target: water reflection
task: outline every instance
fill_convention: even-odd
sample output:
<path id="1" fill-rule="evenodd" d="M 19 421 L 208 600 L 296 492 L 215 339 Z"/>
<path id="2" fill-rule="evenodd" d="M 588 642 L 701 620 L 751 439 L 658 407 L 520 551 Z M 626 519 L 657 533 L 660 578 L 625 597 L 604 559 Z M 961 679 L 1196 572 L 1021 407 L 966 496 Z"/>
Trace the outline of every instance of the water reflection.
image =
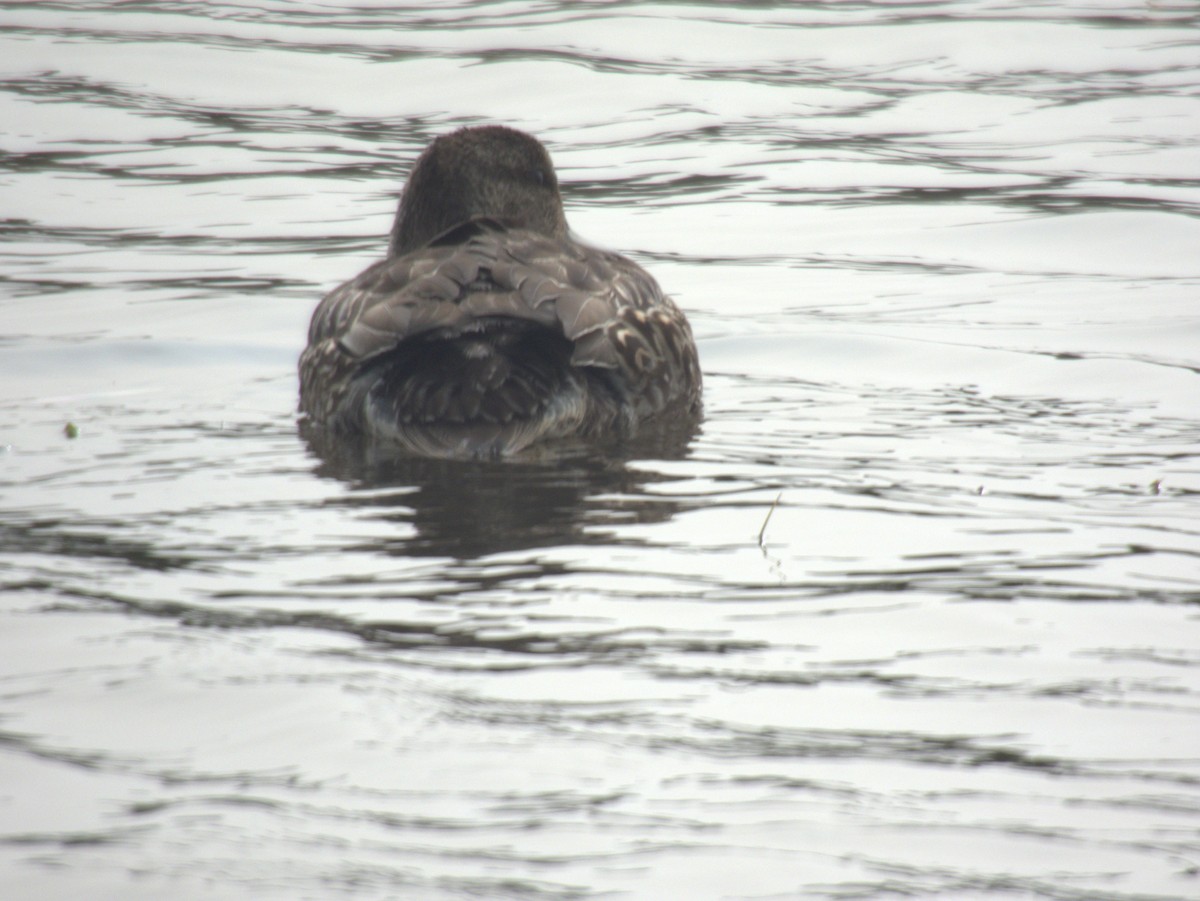
<path id="1" fill-rule="evenodd" d="M 682 505 L 661 497 L 647 504 L 645 485 L 669 477 L 627 464 L 635 460 L 684 460 L 699 427 L 695 422 L 671 422 L 658 429 L 645 429 L 634 439 L 603 447 L 571 445 L 543 448 L 521 458 L 504 462 L 430 459 L 407 456 L 368 441 L 341 436 L 334 439 L 302 422 L 300 432 L 318 461 L 315 474 L 347 483 L 354 490 L 332 503 L 373 511 L 373 517 L 397 525 L 397 537 L 372 544 L 373 549 L 395 556 L 445 556 L 465 560 L 508 551 L 571 544 L 603 544 L 610 540 L 612 529 L 621 524 L 666 522 L 682 510 Z"/>

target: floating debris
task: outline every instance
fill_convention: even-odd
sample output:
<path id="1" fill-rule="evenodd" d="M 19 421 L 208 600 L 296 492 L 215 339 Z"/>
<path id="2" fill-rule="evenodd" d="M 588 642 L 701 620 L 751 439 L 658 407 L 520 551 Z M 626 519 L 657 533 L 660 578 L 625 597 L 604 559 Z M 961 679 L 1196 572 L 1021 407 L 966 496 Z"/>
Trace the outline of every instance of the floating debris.
<path id="1" fill-rule="evenodd" d="M 763 546 L 766 529 L 771 517 L 779 503 L 782 496 L 782 491 L 780 491 L 768 511 L 764 520 L 758 536 L 758 543 L 760 547 Z"/>

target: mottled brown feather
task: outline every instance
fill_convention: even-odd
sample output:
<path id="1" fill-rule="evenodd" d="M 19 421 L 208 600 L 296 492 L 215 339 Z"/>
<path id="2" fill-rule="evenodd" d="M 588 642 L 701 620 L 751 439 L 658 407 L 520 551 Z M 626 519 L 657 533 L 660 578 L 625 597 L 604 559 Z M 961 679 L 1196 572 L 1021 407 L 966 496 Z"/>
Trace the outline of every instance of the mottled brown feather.
<path id="1" fill-rule="evenodd" d="M 426 244 L 382 260 L 327 295 L 314 312 L 300 366 L 302 410 L 319 426 L 369 434 L 421 454 L 474 456 L 511 453 L 539 440 L 630 432 L 642 420 L 665 415 L 695 416 L 699 408 L 701 378 L 695 347 L 686 318 L 647 272 L 623 256 L 583 245 L 552 224 L 543 230 L 477 215 L 432 237 Z M 393 243 L 408 233 L 396 226 Z"/>

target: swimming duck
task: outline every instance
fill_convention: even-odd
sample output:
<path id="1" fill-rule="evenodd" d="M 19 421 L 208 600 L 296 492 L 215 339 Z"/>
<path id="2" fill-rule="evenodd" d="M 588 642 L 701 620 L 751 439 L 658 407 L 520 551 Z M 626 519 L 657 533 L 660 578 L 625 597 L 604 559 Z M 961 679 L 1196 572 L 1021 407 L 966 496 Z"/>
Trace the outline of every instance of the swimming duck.
<path id="1" fill-rule="evenodd" d="M 582 244 L 569 233 L 553 165 L 545 147 L 532 136 L 504 126 L 467 127 L 436 138 L 419 156 L 404 187 L 385 258 L 325 296 L 312 316 L 307 347 L 300 359 L 300 406 L 314 427 L 339 434 L 362 434 L 423 456 L 472 458 L 509 456 L 538 443 L 568 438 L 592 439 L 631 435 L 646 421 L 699 414 L 702 381 L 694 341 L 685 316 L 644 269 L 624 256 Z"/>

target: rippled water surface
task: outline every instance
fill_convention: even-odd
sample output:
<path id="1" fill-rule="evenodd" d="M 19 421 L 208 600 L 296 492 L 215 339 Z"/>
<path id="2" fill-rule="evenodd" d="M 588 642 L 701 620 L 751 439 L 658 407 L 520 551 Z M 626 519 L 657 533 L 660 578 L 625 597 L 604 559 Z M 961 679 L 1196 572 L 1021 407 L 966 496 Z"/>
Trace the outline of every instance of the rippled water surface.
<path id="1" fill-rule="evenodd" d="M 496 3 L 72 2 L 0 3 L 0 896 L 6 899 L 713 898 L 1184 899 L 1200 896 L 1200 12 L 1191 0 L 772 3 Z M 514 124 L 543 138 L 557 161 L 574 230 L 639 259 L 690 314 L 706 375 L 706 418 L 696 435 L 553 460 L 496 465 L 396 460 L 307 445 L 297 427 L 295 362 L 319 296 L 380 256 L 407 166 L 432 135 L 480 121 Z"/>

